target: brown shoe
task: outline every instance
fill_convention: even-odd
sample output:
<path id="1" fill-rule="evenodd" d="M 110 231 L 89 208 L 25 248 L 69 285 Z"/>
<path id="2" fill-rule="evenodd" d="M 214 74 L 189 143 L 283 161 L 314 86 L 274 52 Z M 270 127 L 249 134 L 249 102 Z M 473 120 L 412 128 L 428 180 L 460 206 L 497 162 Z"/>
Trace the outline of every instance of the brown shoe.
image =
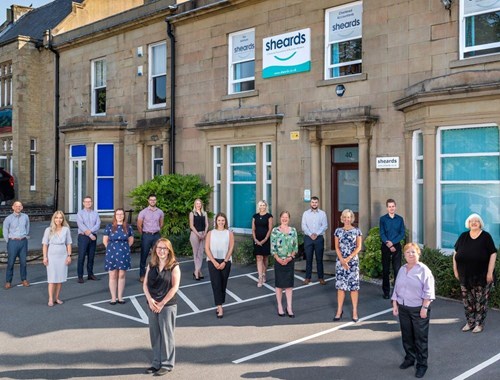
<path id="1" fill-rule="evenodd" d="M 88 280 L 98 281 L 101 279 L 99 278 L 98 278 L 94 275 L 88 275 L 88 279 L 87 277 Z"/>
<path id="2" fill-rule="evenodd" d="M 84 279 L 81 277 L 78 278 L 78 283 L 83 284 L 84 283 Z"/>
<path id="3" fill-rule="evenodd" d="M 311 280 L 306 278 L 303 282 L 303 285 L 307 285 L 310 284 Z"/>
<path id="4" fill-rule="evenodd" d="M 325 280 L 323 279 L 319 279 L 319 283 L 322 285 L 326 285 L 327 284 Z"/>
<path id="5" fill-rule="evenodd" d="M 20 283 L 25 287 L 29 287 L 30 285 L 30 283 L 26 280 L 24 280 Z"/>
<path id="6" fill-rule="evenodd" d="M 6 282 L 4 286 L 5 289 L 10 289 L 12 287 L 10 282 Z"/>
<path id="7" fill-rule="evenodd" d="M 144 276 L 141 276 L 138 281 L 142 283 L 144 282 Z"/>

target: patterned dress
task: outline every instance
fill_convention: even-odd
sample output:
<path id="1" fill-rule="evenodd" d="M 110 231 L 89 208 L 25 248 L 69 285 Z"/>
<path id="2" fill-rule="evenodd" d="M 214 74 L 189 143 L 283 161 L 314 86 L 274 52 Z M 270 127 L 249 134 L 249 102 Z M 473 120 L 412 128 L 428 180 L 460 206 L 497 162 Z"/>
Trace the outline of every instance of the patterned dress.
<path id="1" fill-rule="evenodd" d="M 104 234 L 109 237 L 108 244 L 106 250 L 104 270 L 106 271 L 119 270 L 126 270 L 130 269 L 131 265 L 130 248 L 128 242 L 128 238 L 133 235 L 132 227 L 128 224 L 128 230 L 126 233 L 121 225 L 118 225 L 116 231 L 113 232 L 113 228 L 112 224 L 108 224 L 105 229 Z"/>
<path id="2" fill-rule="evenodd" d="M 359 272 L 359 257 L 357 255 L 349 261 L 348 264 L 349 269 L 344 269 L 338 259 L 336 263 L 336 289 L 346 291 L 356 291 L 360 289 Z M 343 258 L 345 258 L 351 254 L 356 248 L 356 241 L 358 236 L 362 236 L 361 231 L 355 227 L 349 230 L 345 230 L 344 228 L 337 228 L 335 231 L 334 236 L 338 238 L 339 242 L 339 247 Z"/>
<path id="3" fill-rule="evenodd" d="M 271 255 L 275 254 L 279 257 L 284 259 L 291 256 L 292 252 L 297 252 L 298 248 L 298 242 L 296 229 L 290 226 L 290 233 L 286 234 L 280 231 L 279 226 L 272 229 L 271 238 Z M 284 266 L 276 262 L 274 266 L 275 274 L 275 287 L 280 288 L 289 288 L 293 287 L 294 281 L 294 259 Z"/>

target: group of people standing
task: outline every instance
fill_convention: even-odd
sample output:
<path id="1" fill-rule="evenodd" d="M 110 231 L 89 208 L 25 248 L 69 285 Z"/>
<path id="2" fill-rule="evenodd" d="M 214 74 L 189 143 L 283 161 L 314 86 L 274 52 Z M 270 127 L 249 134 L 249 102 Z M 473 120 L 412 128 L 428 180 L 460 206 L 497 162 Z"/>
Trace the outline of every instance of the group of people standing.
<path id="1" fill-rule="evenodd" d="M 393 314 L 399 318 L 405 357 L 399 368 L 405 369 L 416 365 L 415 377 L 422 378 L 427 370 L 429 322 L 432 302 L 435 298 L 434 277 L 429 268 L 420 262 L 421 250 L 417 243 L 408 243 L 402 248 L 401 244 L 405 236 L 404 218 L 396 214 L 396 202 L 389 198 L 386 202 L 387 213 L 380 218 L 380 231 L 383 273 L 382 288 L 384 299 L 391 299 Z M 176 294 L 179 288 L 181 274 L 171 242 L 160 235 L 165 213 L 156 206 L 156 196 L 152 193 L 148 198 L 148 206 L 139 213 L 137 227 L 141 236 L 141 252 L 139 281 L 142 282 L 150 313 L 150 338 L 153 351 L 152 365 L 145 372 L 159 376 L 171 371 L 175 361 L 174 329 L 177 310 Z M 466 232 L 462 233 L 456 242 L 453 263 L 454 276 L 459 280 L 466 319 L 462 332 L 482 333 L 487 312 L 488 300 L 495 278 L 496 247 L 490 234 L 484 230 L 484 221 L 474 212 L 465 221 Z M 287 210 L 280 213 L 279 225 L 275 226 L 266 201 L 260 200 L 252 220 L 252 234 L 258 274 L 257 286 L 262 287 L 267 281 L 266 276 L 269 256 L 273 254 L 277 316 L 295 318 L 292 301 L 296 257 L 298 253 L 298 231 L 290 225 L 290 214 Z M 223 318 L 226 289 L 231 268 L 234 239 L 225 214 L 221 212 L 215 216 L 215 227 L 210 231 L 208 216 L 200 199 L 196 199 L 189 215 L 190 235 L 194 261 L 193 280 L 204 279 L 202 268 L 204 251 L 213 292 L 217 318 Z M 358 293 L 360 288 L 359 255 L 362 248 L 362 232 L 354 225 L 355 215 L 351 209 L 344 209 L 341 214 L 342 227 L 336 228 L 333 234 L 336 255 L 335 282 L 337 293 L 337 309 L 333 321 L 342 320 L 346 291 L 351 294 L 352 322 L 358 322 Z M 125 211 L 120 207 L 114 211 L 113 220 L 104 230 L 103 243 L 106 248 L 104 268 L 109 274 L 110 305 L 124 304 L 125 273 L 131 266 L 130 253 L 135 234 L 125 219 Z M 72 253 L 72 240 L 68 224 L 63 211 L 56 211 L 44 233 L 42 241 L 43 263 L 47 268 L 49 307 L 65 302 L 60 297 L 62 283 L 66 281 Z M 318 283 L 325 285 L 323 265 L 324 235 L 328 228 L 326 213 L 319 208 L 319 197 L 311 197 L 310 208 L 303 213 L 301 225 L 304 236 L 306 267 L 304 286 L 311 283 L 313 258 L 316 257 Z M 18 256 L 20 261 L 21 285 L 28 287 L 26 268 L 27 240 L 30 229 L 29 219 L 20 200 L 12 204 L 13 213 L 6 218 L 3 225 L 4 238 L 7 242 L 8 260 L 5 289 L 11 288 L 14 262 Z M 92 198 L 87 196 L 83 201 L 83 209 L 77 213 L 78 237 L 78 283 L 84 283 L 84 265 L 87 258 L 87 280 L 98 280 L 93 271 L 97 237 L 101 222 L 98 213 L 92 209 Z M 390 267 L 394 274 L 394 288 L 391 296 Z M 401 266 L 403 252 L 406 264 Z M 285 292 L 286 306 L 282 305 Z M 151 252 L 149 266 L 146 261 Z"/>

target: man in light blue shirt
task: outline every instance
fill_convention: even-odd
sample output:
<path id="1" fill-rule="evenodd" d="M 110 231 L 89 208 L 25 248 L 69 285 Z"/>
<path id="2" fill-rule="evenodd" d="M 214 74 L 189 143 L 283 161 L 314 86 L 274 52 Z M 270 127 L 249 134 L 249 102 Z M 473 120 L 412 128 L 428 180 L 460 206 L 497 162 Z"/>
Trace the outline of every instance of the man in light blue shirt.
<path id="1" fill-rule="evenodd" d="M 83 280 L 85 258 L 88 257 L 87 264 L 87 270 L 88 280 L 101 280 L 95 276 L 93 270 L 95 253 L 97 242 L 97 233 L 100 228 L 100 219 L 99 215 L 92 207 L 93 202 L 91 196 L 86 196 L 83 200 L 83 209 L 79 211 L 77 215 L 78 235 L 78 262 L 77 267 L 78 283 L 84 283 L 84 278 Z"/>
<path id="2" fill-rule="evenodd" d="M 3 223 L 3 231 L 4 237 L 7 243 L 8 263 L 7 265 L 5 289 L 10 289 L 13 277 L 13 271 L 16 258 L 19 257 L 21 282 L 24 287 L 28 287 L 30 285 L 27 279 L 27 258 L 28 244 L 27 239 L 30 229 L 30 224 L 28 216 L 20 211 L 24 210 L 21 201 L 15 201 L 12 206 L 13 213 L 6 217 Z"/>
<path id="3" fill-rule="evenodd" d="M 305 279 L 303 283 L 305 286 L 311 282 L 313 256 L 315 253 L 318 278 L 320 284 L 325 285 L 323 265 L 324 241 L 324 234 L 328 227 L 327 217 L 325 212 L 319 209 L 319 198 L 314 195 L 311 199 L 310 204 L 311 208 L 305 211 L 302 217 L 301 227 L 304 234 L 304 247 L 306 258 L 306 272 Z"/>

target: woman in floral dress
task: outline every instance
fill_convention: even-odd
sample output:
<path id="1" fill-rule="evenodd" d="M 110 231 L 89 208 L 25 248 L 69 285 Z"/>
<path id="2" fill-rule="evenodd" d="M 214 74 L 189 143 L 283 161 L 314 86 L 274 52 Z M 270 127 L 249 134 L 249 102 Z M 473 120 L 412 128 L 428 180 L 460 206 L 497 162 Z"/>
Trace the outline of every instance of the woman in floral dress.
<path id="1" fill-rule="evenodd" d="M 282 293 L 284 288 L 287 302 L 286 313 L 291 319 L 295 317 L 292 307 L 292 299 L 294 279 L 294 260 L 298 250 L 298 246 L 297 233 L 295 228 L 289 226 L 290 215 L 288 211 L 283 211 L 280 215 L 280 226 L 273 228 L 271 235 L 271 252 L 275 259 L 275 264 L 274 268 L 275 274 L 275 289 L 278 308 L 278 314 L 281 318 L 285 316 L 282 303 Z"/>
<path id="2" fill-rule="evenodd" d="M 345 225 L 341 228 L 337 228 L 334 233 L 335 243 L 335 248 L 338 258 L 336 264 L 336 284 L 338 305 L 334 321 L 338 321 L 342 318 L 343 312 L 343 306 L 346 291 L 350 291 L 353 310 L 352 313 L 352 319 L 355 323 L 359 320 L 357 308 L 358 304 L 358 293 L 360 285 L 359 276 L 359 259 L 358 255 L 362 246 L 362 234 L 360 230 L 352 225 L 355 219 L 353 211 L 349 209 L 345 209 L 341 215 L 341 222 Z"/>
<path id="3" fill-rule="evenodd" d="M 120 304 L 124 304 L 123 294 L 125 285 L 125 281 L 126 271 L 131 268 L 130 248 L 134 242 L 133 231 L 131 226 L 126 223 L 125 218 L 125 211 L 120 208 L 115 210 L 112 224 L 108 224 L 105 229 L 103 239 L 103 243 L 106 247 L 105 265 L 104 269 L 109 272 L 109 287 L 111 295 L 110 305 L 114 305 L 118 302 Z"/>

